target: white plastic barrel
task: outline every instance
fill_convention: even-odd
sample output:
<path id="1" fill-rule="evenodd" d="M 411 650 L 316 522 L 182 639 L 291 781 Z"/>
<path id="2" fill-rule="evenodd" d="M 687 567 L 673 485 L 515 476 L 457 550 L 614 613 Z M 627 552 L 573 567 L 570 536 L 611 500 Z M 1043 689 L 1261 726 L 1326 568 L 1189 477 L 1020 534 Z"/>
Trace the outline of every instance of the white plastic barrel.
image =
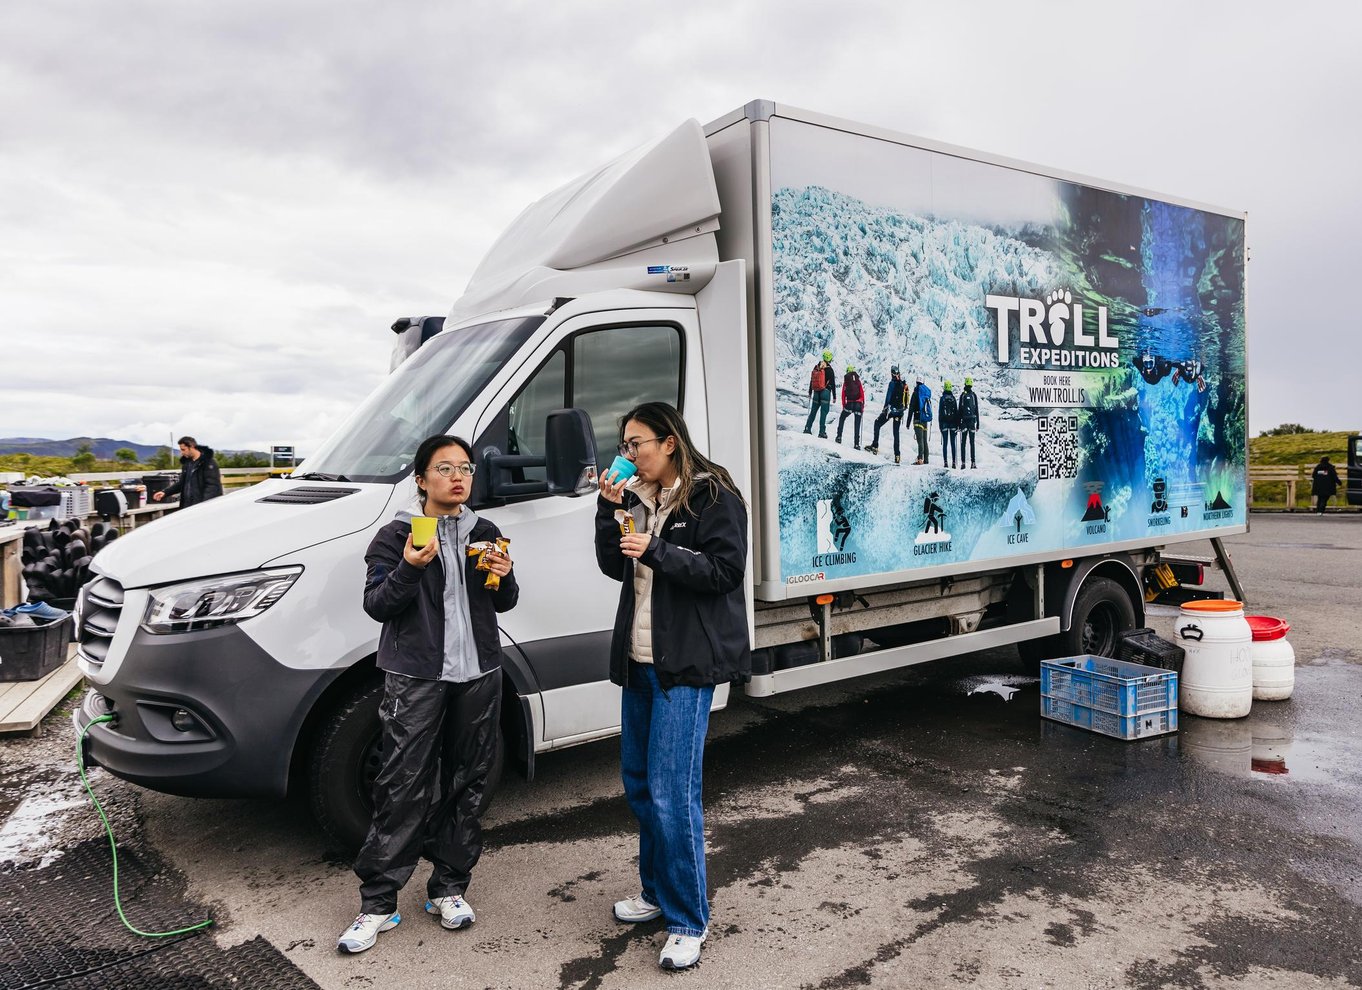
<path id="1" fill-rule="evenodd" d="M 1253 698 L 1252 633 L 1244 615 L 1242 602 L 1214 599 L 1188 602 L 1181 607 L 1176 630 L 1176 642 L 1187 652 L 1180 678 L 1179 705 L 1182 712 L 1210 718 L 1242 718 L 1250 713 Z"/>
<path id="2" fill-rule="evenodd" d="M 1294 689 L 1295 651 L 1285 637 L 1290 627 L 1285 621 L 1272 616 L 1246 616 L 1252 635 L 1251 653 L 1253 676 L 1253 700 L 1276 701 L 1290 699 Z"/>

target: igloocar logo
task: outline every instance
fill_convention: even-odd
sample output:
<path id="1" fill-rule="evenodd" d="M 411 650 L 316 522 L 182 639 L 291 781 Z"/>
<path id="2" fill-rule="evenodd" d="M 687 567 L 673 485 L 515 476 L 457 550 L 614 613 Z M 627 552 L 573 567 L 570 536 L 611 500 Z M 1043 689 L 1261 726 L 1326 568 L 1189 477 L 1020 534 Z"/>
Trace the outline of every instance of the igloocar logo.
<path id="1" fill-rule="evenodd" d="M 787 585 L 792 585 L 825 580 L 825 573 L 819 572 L 790 576 L 787 580 Z"/>

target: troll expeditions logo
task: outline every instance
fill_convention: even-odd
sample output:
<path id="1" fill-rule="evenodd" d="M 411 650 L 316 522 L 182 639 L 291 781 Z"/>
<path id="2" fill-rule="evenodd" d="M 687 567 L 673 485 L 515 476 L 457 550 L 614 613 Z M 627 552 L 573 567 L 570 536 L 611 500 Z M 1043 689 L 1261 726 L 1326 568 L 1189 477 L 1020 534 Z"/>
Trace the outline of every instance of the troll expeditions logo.
<path id="1" fill-rule="evenodd" d="M 856 552 L 846 550 L 847 541 L 853 530 L 840 493 L 831 499 L 816 501 L 817 551 L 811 562 L 811 567 L 819 568 L 856 563 Z"/>
<path id="2" fill-rule="evenodd" d="M 1091 328 L 1083 305 L 1067 290 L 1055 290 L 1041 299 L 989 294 L 985 296 L 985 307 L 994 313 L 997 333 L 997 360 L 1005 365 L 1011 362 L 1011 342 L 1015 327 L 1018 348 L 1017 357 L 1019 365 L 1041 368 L 1116 368 L 1120 363 L 1117 339 L 1109 332 L 1107 307 L 1097 305 Z M 1057 405 L 1083 405 L 1084 401 L 1050 403 Z"/>

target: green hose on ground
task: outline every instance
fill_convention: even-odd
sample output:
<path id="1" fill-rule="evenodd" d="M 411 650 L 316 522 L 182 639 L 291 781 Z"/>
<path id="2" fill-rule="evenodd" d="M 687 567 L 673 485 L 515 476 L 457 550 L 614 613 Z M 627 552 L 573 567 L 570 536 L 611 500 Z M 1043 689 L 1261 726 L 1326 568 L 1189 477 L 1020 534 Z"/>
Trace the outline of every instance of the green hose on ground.
<path id="1" fill-rule="evenodd" d="M 114 721 L 114 716 L 106 714 L 92 720 L 81 731 L 77 740 L 77 762 L 80 778 L 101 819 L 109 839 L 113 866 L 113 885 L 115 905 L 119 917 L 125 927 L 135 935 L 151 938 L 161 938 L 187 934 L 207 928 L 215 924 L 211 918 L 186 927 L 164 932 L 148 932 L 140 930 L 130 923 L 123 910 L 119 893 L 118 861 L 116 845 L 112 829 L 105 812 L 90 786 L 85 770 L 83 754 L 83 743 L 86 733 L 95 725 Z"/>

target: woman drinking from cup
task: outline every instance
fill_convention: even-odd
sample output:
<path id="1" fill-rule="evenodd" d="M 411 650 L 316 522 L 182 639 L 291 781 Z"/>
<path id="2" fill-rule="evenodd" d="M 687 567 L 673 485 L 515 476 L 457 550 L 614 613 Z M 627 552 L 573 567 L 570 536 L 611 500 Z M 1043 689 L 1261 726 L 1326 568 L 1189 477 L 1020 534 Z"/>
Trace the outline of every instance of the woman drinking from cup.
<path id="1" fill-rule="evenodd" d="M 601 477 L 596 522 L 596 551 L 602 572 L 623 583 L 610 652 L 610 679 L 622 687 L 621 758 L 625 795 L 639 823 L 640 893 L 614 904 L 614 915 L 620 922 L 637 923 L 663 917 L 670 933 L 658 962 L 665 969 L 682 969 L 697 963 L 710 919 L 707 896 L 701 789 L 704 742 L 715 685 L 751 676 L 750 644 L 744 598 L 747 533 L 747 509 L 728 472 L 699 454 L 677 409 L 655 401 L 635 407 L 622 421 L 620 459 Z"/>
<path id="2" fill-rule="evenodd" d="M 365 611 L 381 624 L 377 663 L 385 678 L 381 704 L 382 766 L 373 785 L 374 816 L 354 869 L 361 881 L 361 913 L 338 941 L 338 950 L 354 954 L 372 947 L 378 934 L 398 925 L 397 897 L 422 855 L 433 863 L 425 907 L 448 930 L 472 925 L 476 914 L 464 896 L 481 851 L 480 816 L 497 743 L 501 688 L 501 649 L 496 614 L 514 608 L 519 594 L 509 556 L 492 548 L 482 554 L 486 570 L 479 570 L 479 558 L 468 554 L 469 545 L 499 540 L 499 529 L 467 507 L 476 468 L 469 443 L 456 437 L 438 434 L 421 442 L 413 464 L 418 493 L 413 502 L 375 535 L 366 554 Z"/>

